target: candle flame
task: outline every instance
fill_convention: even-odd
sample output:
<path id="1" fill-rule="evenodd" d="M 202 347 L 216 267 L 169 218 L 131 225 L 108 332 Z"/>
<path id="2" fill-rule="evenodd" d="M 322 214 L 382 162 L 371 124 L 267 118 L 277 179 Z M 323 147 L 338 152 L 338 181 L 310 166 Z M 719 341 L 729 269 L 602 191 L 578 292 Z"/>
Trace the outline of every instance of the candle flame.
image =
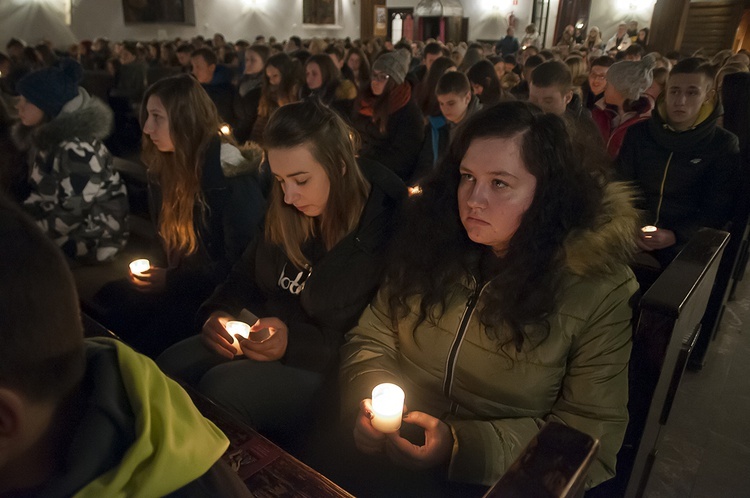
<path id="1" fill-rule="evenodd" d="M 422 194 L 422 188 L 418 185 L 414 185 L 416 186 L 409 187 L 408 190 L 408 195 L 410 196 L 414 196 Z"/>

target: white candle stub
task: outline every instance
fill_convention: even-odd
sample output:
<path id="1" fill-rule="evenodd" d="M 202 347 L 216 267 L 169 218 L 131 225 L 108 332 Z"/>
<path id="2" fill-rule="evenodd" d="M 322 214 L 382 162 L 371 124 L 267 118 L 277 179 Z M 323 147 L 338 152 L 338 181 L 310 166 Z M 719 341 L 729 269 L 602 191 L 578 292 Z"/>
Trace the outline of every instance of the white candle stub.
<path id="1" fill-rule="evenodd" d="M 644 234 L 644 237 L 648 239 L 652 237 L 652 234 L 658 230 L 659 229 L 655 226 L 651 225 L 649 225 L 642 227 L 641 230 Z"/>
<path id="2" fill-rule="evenodd" d="M 371 421 L 372 426 L 377 430 L 384 433 L 392 433 L 398 431 L 401 425 L 405 393 L 399 386 L 389 383 L 385 383 L 377 386 L 373 389 L 372 396 L 372 411 L 373 417 Z"/>
<path id="3" fill-rule="evenodd" d="M 150 263 L 148 259 L 137 259 L 129 264 L 129 268 L 132 274 L 137 276 L 141 276 L 144 272 L 150 269 Z"/>
<path id="4" fill-rule="evenodd" d="M 233 338 L 233 343 L 232 343 L 238 355 L 243 353 L 240 347 L 239 342 L 236 337 L 238 335 L 246 339 L 247 339 L 250 332 L 250 325 L 241 321 L 228 321 L 225 326 L 225 328 Z"/>

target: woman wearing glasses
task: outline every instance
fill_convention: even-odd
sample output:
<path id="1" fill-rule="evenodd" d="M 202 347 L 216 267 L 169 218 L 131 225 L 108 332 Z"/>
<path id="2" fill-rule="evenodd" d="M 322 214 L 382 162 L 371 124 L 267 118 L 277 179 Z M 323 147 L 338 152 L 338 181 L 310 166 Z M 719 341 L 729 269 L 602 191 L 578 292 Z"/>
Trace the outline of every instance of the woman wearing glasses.
<path id="1" fill-rule="evenodd" d="M 370 87 L 364 90 L 354 109 L 352 124 L 361 136 L 362 146 L 360 153 L 362 157 L 378 161 L 392 170 L 408 184 L 414 171 L 423 141 L 423 118 L 419 109 L 411 98 L 411 85 L 405 81 L 411 55 L 406 50 L 384 53 L 374 62 Z"/>

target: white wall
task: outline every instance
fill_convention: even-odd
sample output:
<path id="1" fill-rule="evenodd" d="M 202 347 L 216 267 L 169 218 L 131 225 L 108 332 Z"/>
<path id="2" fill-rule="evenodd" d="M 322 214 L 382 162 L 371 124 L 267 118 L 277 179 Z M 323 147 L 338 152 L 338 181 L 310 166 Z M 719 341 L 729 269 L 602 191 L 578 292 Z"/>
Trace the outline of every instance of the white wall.
<path id="1" fill-rule="evenodd" d="M 302 24 L 302 0 L 194 0 L 196 26 L 172 24 L 153 24 L 125 25 L 122 10 L 122 0 L 72 0 L 72 26 L 66 26 L 63 6 L 68 0 L 0 0 L 0 50 L 4 50 L 4 46 L 11 37 L 19 37 L 31 43 L 43 38 L 50 39 L 57 47 L 63 47 L 78 40 L 105 36 L 113 40 L 147 40 L 179 37 L 188 38 L 199 34 L 210 37 L 217 32 L 223 33 L 228 40 L 245 39 L 252 40 L 256 35 L 275 36 L 281 40 L 295 34 L 303 37 L 322 36 L 358 38 L 360 29 L 360 6 L 358 0 L 339 0 L 339 10 L 338 27 L 312 27 Z"/>
<path id="2" fill-rule="evenodd" d="M 486 39 L 496 40 L 504 36 L 508 25 L 508 16 L 512 11 L 516 18 L 516 36 L 520 38 L 525 27 L 531 20 L 532 4 L 531 0 L 519 0 L 519 5 L 512 5 L 512 0 L 462 0 L 461 3 L 464 9 L 464 17 L 469 17 L 469 40 Z M 420 0 L 387 0 L 386 4 L 388 8 L 415 7 Z"/>

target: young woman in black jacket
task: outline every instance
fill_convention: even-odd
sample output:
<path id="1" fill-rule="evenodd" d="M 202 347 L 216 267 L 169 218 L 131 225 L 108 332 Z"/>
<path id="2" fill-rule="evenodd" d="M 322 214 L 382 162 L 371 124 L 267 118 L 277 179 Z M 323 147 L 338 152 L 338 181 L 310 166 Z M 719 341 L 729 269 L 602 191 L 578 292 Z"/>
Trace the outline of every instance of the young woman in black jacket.
<path id="1" fill-rule="evenodd" d="M 229 276 L 202 307 L 197 318 L 204 324 L 200 335 L 174 345 L 157 360 L 162 369 L 195 385 L 207 396 L 241 414 L 244 419 L 265 434 L 288 436 L 305 419 L 328 374 L 334 374 L 344 333 L 354 325 L 379 285 L 385 250 L 406 187 L 394 174 L 378 164 L 354 159 L 356 147 L 349 128 L 335 112 L 313 99 L 280 107 L 271 117 L 263 140 L 274 181 L 268 208 L 264 237 L 248 248 Z M 226 330 L 227 321 L 241 319 L 243 309 L 261 318 L 250 324 L 252 333 L 268 328 L 271 336 L 261 342 L 238 340 Z"/>

